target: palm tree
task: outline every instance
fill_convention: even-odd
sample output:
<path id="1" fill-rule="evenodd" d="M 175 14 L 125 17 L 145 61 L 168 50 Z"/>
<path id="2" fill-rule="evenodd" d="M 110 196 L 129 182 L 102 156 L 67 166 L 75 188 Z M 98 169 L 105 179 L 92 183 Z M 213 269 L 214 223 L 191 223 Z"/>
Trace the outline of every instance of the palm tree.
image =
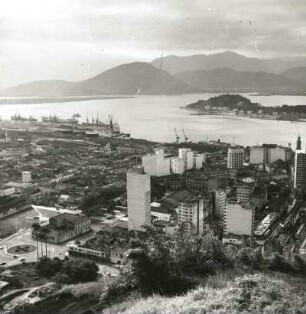
<path id="1" fill-rule="evenodd" d="M 32 225 L 32 228 L 35 232 L 37 244 L 37 261 L 38 263 L 39 256 L 39 252 L 38 237 L 38 232 L 41 228 L 40 224 L 36 222 L 35 221 Z"/>

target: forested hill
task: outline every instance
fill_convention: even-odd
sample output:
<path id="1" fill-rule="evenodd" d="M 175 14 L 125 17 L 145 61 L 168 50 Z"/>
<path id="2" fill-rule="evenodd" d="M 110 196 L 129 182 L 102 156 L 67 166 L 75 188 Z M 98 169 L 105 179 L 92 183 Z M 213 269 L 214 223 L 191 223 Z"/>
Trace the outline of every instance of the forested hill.
<path id="1" fill-rule="evenodd" d="M 216 108 L 226 108 L 228 110 L 232 111 L 236 109 L 238 110 L 251 111 L 255 113 L 261 110 L 265 113 L 270 114 L 276 111 L 279 113 L 296 114 L 306 113 L 306 105 L 296 105 L 280 104 L 280 106 L 261 106 L 261 104 L 251 102 L 251 100 L 243 96 L 236 94 L 223 94 L 218 96 L 212 97 L 207 100 L 198 100 L 197 102 L 193 103 L 187 105 L 185 108 L 200 111 L 205 111 Z"/>
<path id="2" fill-rule="evenodd" d="M 260 105 L 256 103 L 252 103 L 250 99 L 247 98 L 237 94 L 225 94 L 213 97 L 212 97 L 207 100 L 200 100 L 194 103 L 187 105 L 188 108 L 198 110 L 204 110 L 206 106 L 217 107 L 227 107 L 230 109 L 235 109 L 254 110 L 261 106 Z"/>

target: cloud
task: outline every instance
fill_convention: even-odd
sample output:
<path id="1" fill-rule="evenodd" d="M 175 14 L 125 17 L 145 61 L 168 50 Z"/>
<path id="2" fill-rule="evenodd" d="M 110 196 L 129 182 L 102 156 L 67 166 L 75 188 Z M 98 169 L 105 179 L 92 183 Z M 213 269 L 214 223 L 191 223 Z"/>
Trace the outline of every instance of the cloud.
<path id="1" fill-rule="evenodd" d="M 149 60 L 158 56 L 161 49 L 166 53 L 183 54 L 215 52 L 229 49 L 251 55 L 259 55 L 264 57 L 304 55 L 306 50 L 306 32 L 304 24 L 306 19 L 306 1 L 302 0 L 193 0 L 42 0 L 11 0 L 0 2 L 0 65 L 2 72 L 0 87 L 31 79 L 39 79 L 39 68 L 43 67 L 43 78 L 67 78 L 73 80 L 84 78 L 90 74 L 96 74 L 116 64 L 137 60 Z M 90 73 L 84 70 L 74 69 L 77 65 L 85 62 L 92 64 Z M 37 69 L 26 75 L 18 73 L 32 64 Z M 52 64 L 52 68 L 48 68 L 48 64 Z"/>

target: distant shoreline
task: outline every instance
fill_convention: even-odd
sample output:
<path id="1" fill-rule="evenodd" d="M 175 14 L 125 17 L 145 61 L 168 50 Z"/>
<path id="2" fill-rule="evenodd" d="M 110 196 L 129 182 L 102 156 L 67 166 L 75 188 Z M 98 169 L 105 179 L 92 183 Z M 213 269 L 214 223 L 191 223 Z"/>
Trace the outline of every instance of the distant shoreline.
<path id="1" fill-rule="evenodd" d="M 112 95 L 108 96 L 102 95 L 100 96 L 78 96 L 56 97 L 0 97 L 0 105 L 21 104 L 35 104 L 56 103 L 61 103 L 72 102 L 81 101 L 94 100 L 115 99 L 119 99 L 132 98 L 135 96 L 118 96 Z"/>

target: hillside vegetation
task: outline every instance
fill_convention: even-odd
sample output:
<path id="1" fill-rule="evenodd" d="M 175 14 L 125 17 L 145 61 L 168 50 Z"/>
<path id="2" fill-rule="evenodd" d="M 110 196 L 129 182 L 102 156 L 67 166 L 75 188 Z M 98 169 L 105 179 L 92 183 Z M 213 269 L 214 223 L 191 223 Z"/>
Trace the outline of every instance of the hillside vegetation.
<path id="1" fill-rule="evenodd" d="M 185 107 L 192 109 L 199 110 L 204 110 L 205 106 L 218 107 L 227 107 L 233 110 L 233 109 L 237 109 L 252 110 L 257 109 L 261 106 L 259 104 L 253 103 L 247 98 L 237 94 L 222 94 L 224 95 L 220 95 L 213 97 L 212 97 L 207 100 L 199 100 L 195 103 L 189 104 Z"/>
<path id="2" fill-rule="evenodd" d="M 159 313 L 168 314 L 190 313 L 194 314 L 199 313 L 210 313 L 214 314 L 237 313 L 272 313 L 306 313 L 306 282 L 298 279 L 292 280 L 288 280 L 288 278 L 278 279 L 273 276 L 265 276 L 261 274 L 255 274 L 253 275 L 245 275 L 234 280 L 225 282 L 223 287 L 206 286 L 195 289 L 182 296 L 170 298 L 159 296 L 155 296 L 144 299 L 145 298 L 119 304 L 105 310 L 100 313 L 145 314 L 155 314 Z"/>

